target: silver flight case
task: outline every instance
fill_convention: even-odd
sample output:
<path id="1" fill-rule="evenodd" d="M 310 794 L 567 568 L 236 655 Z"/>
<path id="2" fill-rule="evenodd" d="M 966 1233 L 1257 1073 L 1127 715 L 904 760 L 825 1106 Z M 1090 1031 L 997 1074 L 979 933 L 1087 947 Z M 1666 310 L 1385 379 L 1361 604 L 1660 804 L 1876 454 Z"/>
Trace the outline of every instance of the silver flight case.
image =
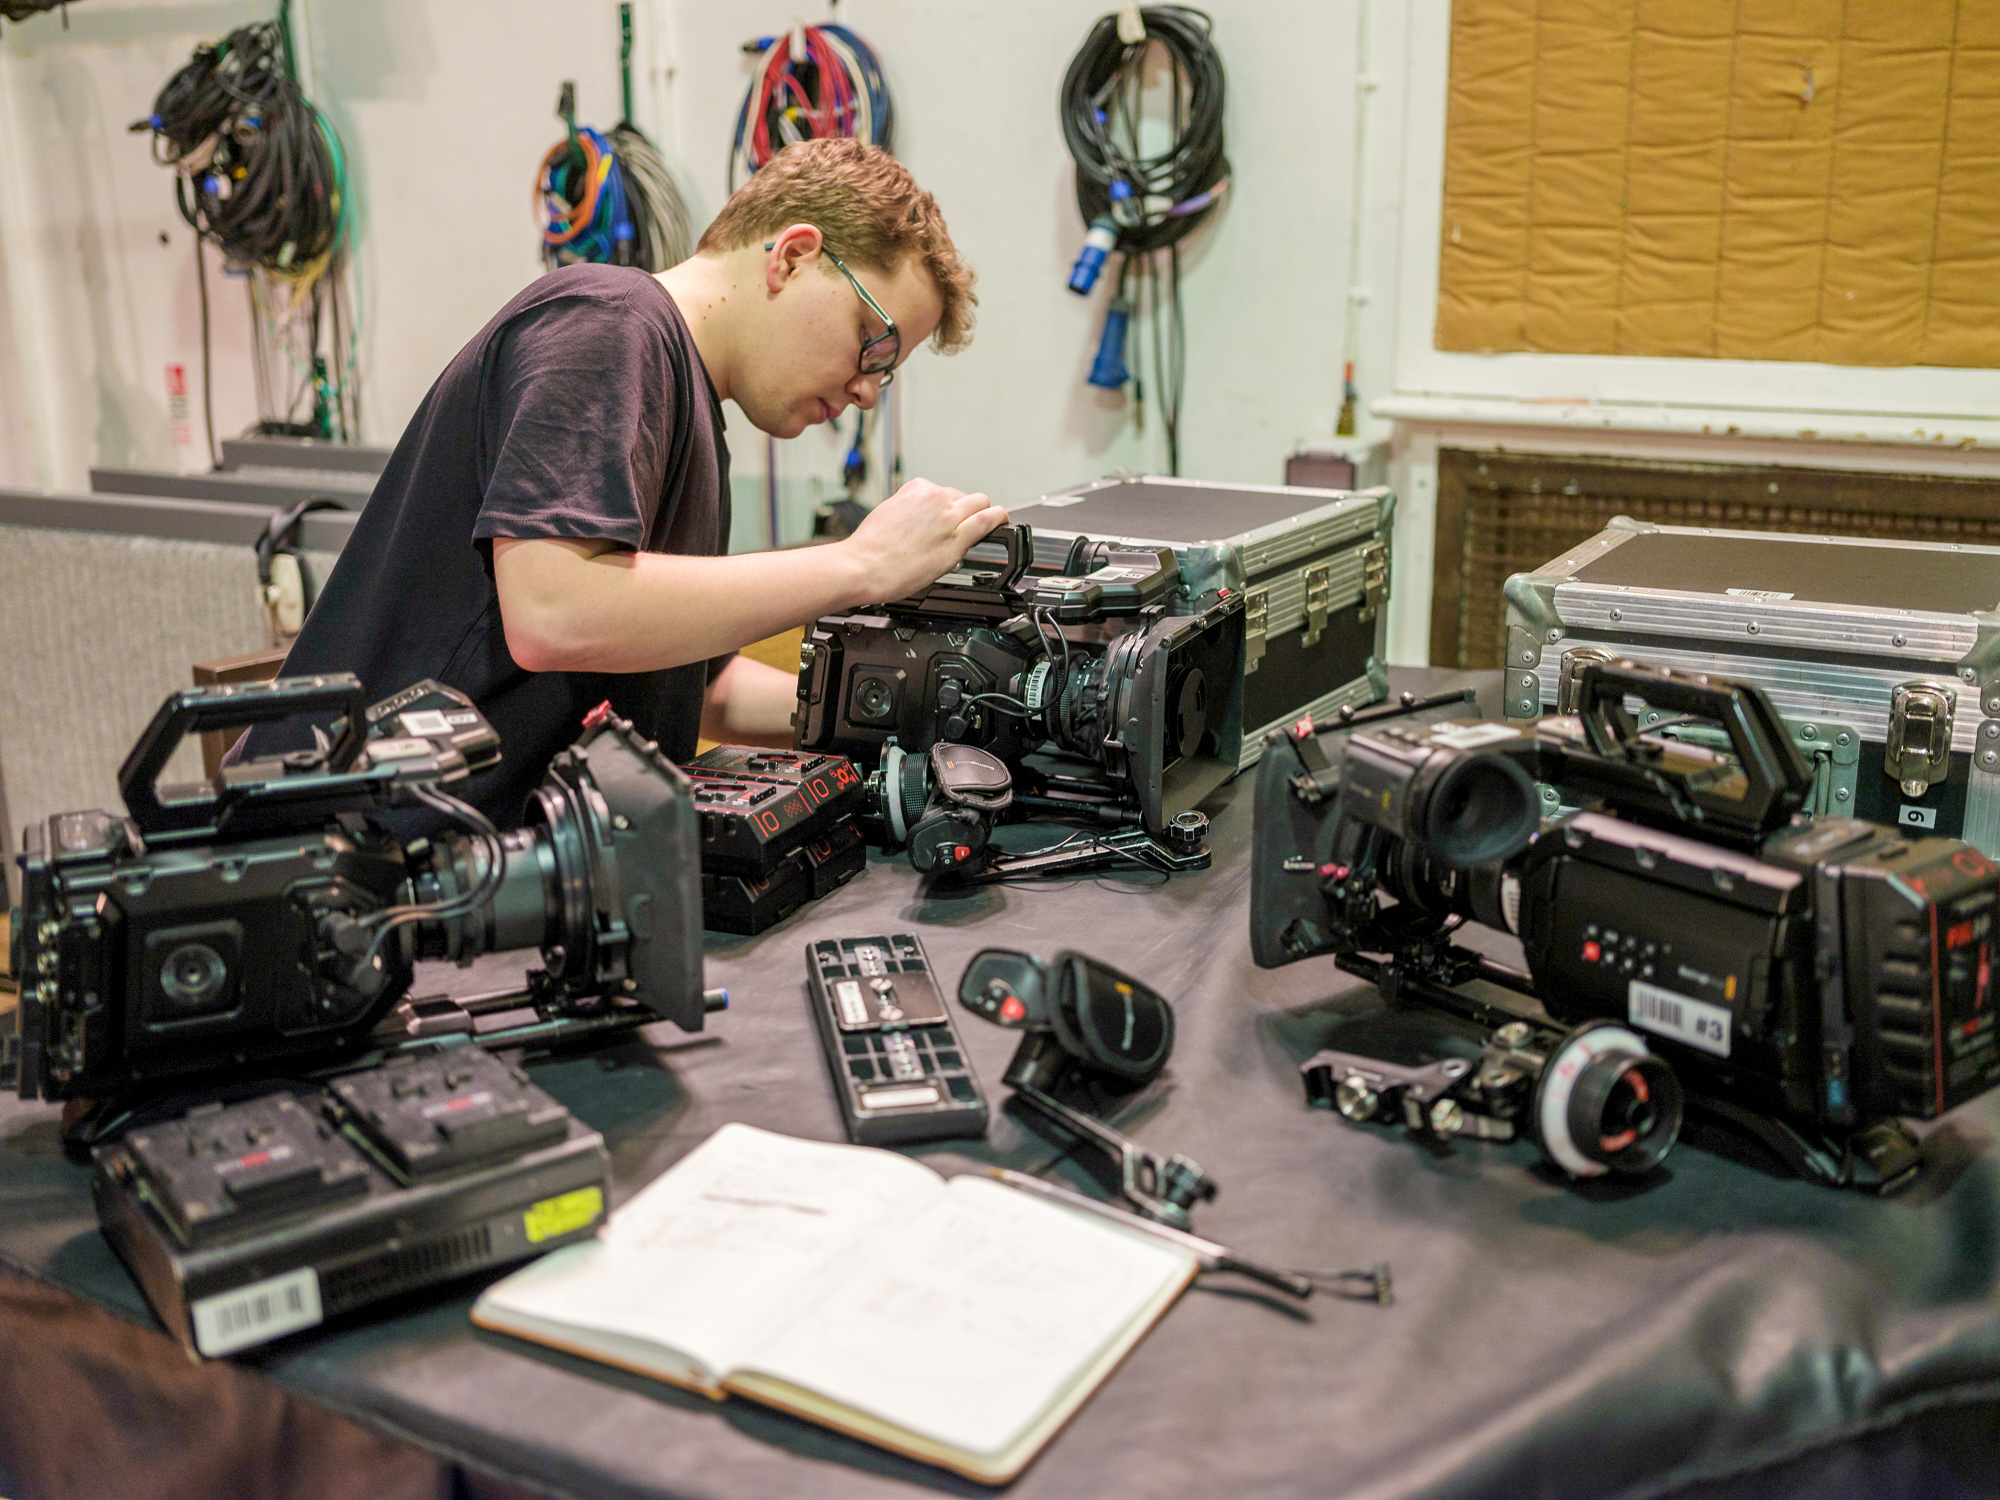
<path id="1" fill-rule="evenodd" d="M 1256 763 L 1265 732 L 1308 715 L 1325 718 L 1342 706 L 1378 702 L 1388 691 L 1384 652 L 1393 496 L 1386 488 L 1355 491 L 1215 483 L 1148 476 L 1119 475 L 1007 507 L 1013 520 L 1033 528 L 1036 568 L 1061 570 L 1076 536 L 1175 551 L 1188 601 L 1219 586 L 1240 589 L 1246 596 L 1240 769 Z"/>
<path id="2" fill-rule="evenodd" d="M 1767 693 L 1815 770 L 1814 809 L 1961 838 L 2000 859 L 2000 547 L 1661 526 L 1617 516 L 1604 531 L 1534 572 L 1507 581 L 1506 713 L 1515 719 L 1566 710 L 1565 678 L 1581 659 L 1622 656 L 1752 681 Z"/>

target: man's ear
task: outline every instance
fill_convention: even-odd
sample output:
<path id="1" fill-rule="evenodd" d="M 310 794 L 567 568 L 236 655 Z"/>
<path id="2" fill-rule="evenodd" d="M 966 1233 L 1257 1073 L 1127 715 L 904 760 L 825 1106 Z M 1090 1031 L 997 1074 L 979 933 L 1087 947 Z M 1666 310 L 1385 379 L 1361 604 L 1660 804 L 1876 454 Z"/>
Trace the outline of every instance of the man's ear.
<path id="1" fill-rule="evenodd" d="M 764 270 L 767 291 L 774 296 L 790 280 L 801 271 L 816 266 L 823 238 L 816 226 L 802 223 L 790 226 L 766 243 L 766 256 Z"/>

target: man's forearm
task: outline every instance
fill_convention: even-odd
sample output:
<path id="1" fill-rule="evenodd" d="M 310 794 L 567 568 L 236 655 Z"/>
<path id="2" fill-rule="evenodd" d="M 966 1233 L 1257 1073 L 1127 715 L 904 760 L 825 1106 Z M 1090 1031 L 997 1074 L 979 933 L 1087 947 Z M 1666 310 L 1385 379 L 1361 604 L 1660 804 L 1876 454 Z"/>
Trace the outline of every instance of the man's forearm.
<path id="1" fill-rule="evenodd" d="M 728 744 L 744 744 L 781 748 L 793 744 L 792 718 L 797 704 L 797 674 L 783 671 L 740 654 L 729 662 L 709 688 L 704 705 L 701 731 L 704 737 Z"/>
<path id="2" fill-rule="evenodd" d="M 602 544 L 543 540 L 495 545 L 495 568 L 509 652 L 530 671 L 638 672 L 659 670 L 707 659 L 869 600 L 870 590 L 854 557 L 840 545 L 715 557 L 599 550 Z"/>
<path id="3" fill-rule="evenodd" d="M 914 479 L 873 509 L 848 539 L 821 547 L 717 557 L 628 552 L 604 542 L 543 537 L 492 541 L 494 574 L 508 650 L 518 665 L 530 671 L 644 672 L 707 659 L 831 613 L 886 599 L 899 599 L 931 583 L 1007 516 L 987 498 Z"/>

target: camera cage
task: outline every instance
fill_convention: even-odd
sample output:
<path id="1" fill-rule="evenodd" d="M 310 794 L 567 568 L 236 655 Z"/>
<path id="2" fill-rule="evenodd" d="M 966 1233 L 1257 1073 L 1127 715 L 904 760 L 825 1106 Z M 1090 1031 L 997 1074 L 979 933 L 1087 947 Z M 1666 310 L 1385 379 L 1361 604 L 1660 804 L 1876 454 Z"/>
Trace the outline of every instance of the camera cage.
<path id="1" fill-rule="evenodd" d="M 1308 721 L 1268 741 L 1290 749 L 1263 757 L 1254 800 L 1260 855 L 1252 871 L 1252 949 L 1259 966 L 1274 967 L 1318 954 L 1331 954 L 1337 966 L 1375 984 L 1393 1009 L 1411 1000 L 1437 1014 L 1458 1017 L 1495 1036 L 1527 1026 L 1548 1046 L 1559 1043 L 1565 1025 L 1485 999 L 1467 987 L 1475 980 L 1539 1002 L 1536 978 L 1451 941 L 1467 919 L 1532 937 L 1507 906 L 1519 908 L 1543 847 L 1554 857 L 1569 838 L 1536 845 L 1511 886 L 1495 860 L 1452 910 L 1432 909 L 1419 899 L 1381 906 L 1374 855 L 1383 847 L 1383 830 L 1353 817 L 1342 795 L 1345 755 L 1333 730 L 1367 731 L 1371 723 L 1471 698 L 1469 692 L 1343 715 L 1341 723 L 1316 729 Z M 1779 857 L 1791 866 L 1828 839 L 1786 833 L 1810 802 L 1810 773 L 1767 698 L 1752 685 L 1627 660 L 1579 664 L 1575 714 L 1546 716 L 1515 744 L 1498 748 L 1573 803 L 1602 803 L 1612 815 L 1580 812 L 1566 825 L 1585 841 L 1602 835 L 1638 845 L 1700 848 L 1723 875 L 1765 847 L 1799 845 Z M 1686 1089 L 1686 1107 L 1752 1136 L 1797 1175 L 1827 1184 L 1887 1193 L 1909 1180 L 1919 1163 L 1915 1136 L 1894 1113 L 1792 1116 L 1767 1103 L 1754 1108 L 1734 1098 L 1726 1068 L 1706 1092 Z M 1660 734 L 1696 718 L 1720 725 L 1730 749 L 1721 754 Z M 1641 727 L 1625 703 L 1633 697 L 1674 717 Z M 1870 826 L 1845 823 L 1819 832 L 1853 843 Z M 1837 986 L 1821 997 L 1821 1008 L 1840 1004 Z M 1847 1026 L 1833 1015 L 1828 1044 Z M 1979 857 L 1980 878 L 1991 878 L 1992 865 Z"/>
<path id="2" fill-rule="evenodd" d="M 352 673 L 182 689 L 168 696 L 120 768 L 126 817 L 96 811 L 61 814 L 25 832 L 23 902 L 13 923 L 14 967 L 23 980 L 13 1081 L 23 1098 L 109 1097 L 119 1104 L 275 1068 L 300 1076 L 460 1034 L 485 1046 L 552 1045 L 667 1019 L 692 1032 L 727 996 L 703 989 L 697 818 L 685 775 L 605 704 L 588 716 L 583 736 L 558 755 L 529 804 L 524 834 L 493 841 L 458 874 L 407 863 L 419 853 L 437 857 L 428 839 L 402 846 L 379 829 L 367 838 L 355 816 L 412 803 L 472 812 L 438 791 L 498 762 L 499 738 L 463 693 L 426 680 L 371 707 Z M 71 878 L 144 892 L 161 857 L 181 869 L 246 863 L 237 851 L 282 848 L 289 861 L 332 826 L 340 828 L 328 880 L 343 887 L 353 864 L 360 892 L 393 902 L 397 892 L 373 886 L 430 876 L 437 898 L 402 907 L 396 922 L 452 919 L 500 860 L 544 881 L 543 968 L 529 973 L 524 988 L 460 1003 L 434 996 L 405 1001 L 415 957 L 459 957 L 457 936 L 420 955 L 412 927 L 388 931 L 364 952 L 334 943 L 351 962 L 386 970 L 367 992 L 324 978 L 338 1002 L 316 1028 L 292 1035 L 261 1010 L 245 1019 L 269 1030 L 213 1044 L 215 1061 L 135 1061 L 124 1006 L 95 1003 L 73 1016 L 65 975 L 89 972 L 99 988 L 124 968 L 122 922 L 75 921 L 63 889 Z M 240 764 L 194 786 L 162 786 L 157 779 L 186 735 L 271 722 L 303 713 L 336 715 L 330 745 Z M 249 957 L 241 922 L 206 923 L 236 929 L 235 944 Z M 293 903 L 291 885 L 255 899 Z M 301 906 L 304 923 L 325 917 Z M 202 1019 L 220 1026 L 236 1012 Z"/>
<path id="3" fill-rule="evenodd" d="M 921 755 L 939 740 L 967 743 L 998 755 L 1014 768 L 1024 811 L 1101 819 L 1122 809 L 1158 839 L 1177 812 L 1191 808 L 1235 774 L 1241 753 L 1243 596 L 1227 587 L 1183 602 L 1179 566 L 1171 549 L 1137 550 L 1076 538 L 1059 573 L 1032 573 L 1032 529 L 1005 525 L 973 548 L 961 565 L 916 595 L 820 622 L 802 651 L 797 740 L 799 747 L 833 751 L 871 768 L 892 736 L 906 754 Z M 980 704 L 1020 679 L 1023 714 Z M 1073 710 L 1089 722 L 1081 745 L 1060 728 Z"/>

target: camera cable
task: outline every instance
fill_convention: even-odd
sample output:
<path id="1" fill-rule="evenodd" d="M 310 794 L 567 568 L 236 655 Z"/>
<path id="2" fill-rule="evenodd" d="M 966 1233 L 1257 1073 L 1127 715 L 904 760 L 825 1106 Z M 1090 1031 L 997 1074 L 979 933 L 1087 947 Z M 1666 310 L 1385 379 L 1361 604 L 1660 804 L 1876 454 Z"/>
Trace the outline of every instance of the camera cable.
<path id="1" fill-rule="evenodd" d="M 475 844 L 486 857 L 486 866 L 477 883 L 453 897 L 434 902 L 418 902 L 386 907 L 355 920 L 346 931 L 370 934 L 369 944 L 357 955 L 356 972 L 375 968 L 389 933 L 410 923 L 463 916 L 481 908 L 497 894 L 505 875 L 505 849 L 496 826 L 477 808 L 437 788 L 418 784 L 408 788 L 416 799 L 471 829 Z"/>

